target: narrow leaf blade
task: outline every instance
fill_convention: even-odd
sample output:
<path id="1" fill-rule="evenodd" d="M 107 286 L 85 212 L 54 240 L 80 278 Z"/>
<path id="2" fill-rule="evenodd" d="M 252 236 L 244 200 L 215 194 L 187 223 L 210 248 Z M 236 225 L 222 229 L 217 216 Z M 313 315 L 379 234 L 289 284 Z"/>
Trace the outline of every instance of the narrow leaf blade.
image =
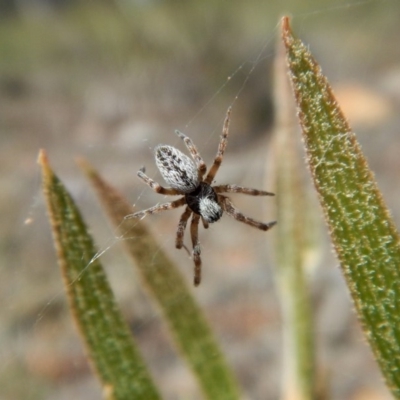
<path id="1" fill-rule="evenodd" d="M 144 364 L 137 350 L 133 344 L 130 332 L 117 307 L 114 297 L 99 260 L 94 260 L 96 250 L 82 218 L 73 200 L 61 182 L 51 169 L 49 165 L 43 150 L 38 158 L 42 168 L 43 182 L 43 189 L 46 200 L 59 262 L 62 272 L 70 306 L 76 323 L 84 341 L 87 353 L 103 385 L 104 391 L 108 398 L 117 399 L 160 399 Z"/>
<path id="2" fill-rule="evenodd" d="M 304 44 L 293 36 L 289 26 L 288 17 L 283 19 L 283 40 L 286 47 L 288 64 L 306 149 L 308 163 L 330 231 L 332 240 L 364 330 L 389 386 L 396 397 L 400 398 L 400 246 L 399 236 L 378 188 L 373 175 L 368 166 L 356 138 L 338 105 L 327 80 L 323 75 L 320 68 Z"/>

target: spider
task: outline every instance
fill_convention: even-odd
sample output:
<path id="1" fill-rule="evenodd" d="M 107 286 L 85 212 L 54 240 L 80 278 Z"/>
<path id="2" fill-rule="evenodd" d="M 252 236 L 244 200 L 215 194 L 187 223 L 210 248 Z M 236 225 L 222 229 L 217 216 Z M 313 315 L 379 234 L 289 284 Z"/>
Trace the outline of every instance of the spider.
<path id="1" fill-rule="evenodd" d="M 198 286 L 201 281 L 201 252 L 198 234 L 198 227 L 200 218 L 205 229 L 212 223 L 218 221 L 224 212 L 236 220 L 261 230 L 266 231 L 275 225 L 276 221 L 265 223 L 257 221 L 242 214 L 223 193 L 240 193 L 253 196 L 273 196 L 273 193 L 244 187 L 233 184 L 211 186 L 214 179 L 222 162 L 227 143 L 231 110 L 231 106 L 227 112 L 216 156 L 212 165 L 205 177 L 207 169 L 206 165 L 191 139 L 180 131 L 174 131 L 184 142 L 194 161 L 174 147 L 167 145 L 158 145 L 155 149 L 155 162 L 163 178 L 170 187 L 165 188 L 147 176 L 143 166 L 137 173 L 139 178 L 156 192 L 165 195 L 180 195 L 184 196 L 177 200 L 162 204 L 158 204 L 150 208 L 126 216 L 125 219 L 136 218 L 142 218 L 149 214 L 153 214 L 186 205 L 185 210 L 180 218 L 176 234 L 176 249 L 184 248 L 190 253 L 183 242 L 185 228 L 190 217 L 193 213 L 190 226 L 190 230 L 193 249 L 192 256 L 194 263 L 194 285 Z"/>

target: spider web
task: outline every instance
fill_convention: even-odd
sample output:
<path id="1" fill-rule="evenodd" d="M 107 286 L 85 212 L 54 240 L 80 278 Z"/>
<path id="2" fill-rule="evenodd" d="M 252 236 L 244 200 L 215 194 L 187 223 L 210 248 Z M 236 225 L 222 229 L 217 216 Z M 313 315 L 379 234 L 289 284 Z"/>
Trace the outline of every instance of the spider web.
<path id="1" fill-rule="evenodd" d="M 138 210 L 170 200 L 154 193 L 136 178 L 135 172 L 145 164 L 149 177 L 163 184 L 153 160 L 153 148 L 161 142 L 188 152 L 173 132 L 176 127 L 191 137 L 209 167 L 214 157 L 227 107 L 233 106 L 229 141 L 222 166 L 216 178 L 218 183 L 231 183 L 268 190 L 264 181 L 266 136 L 271 127 L 263 120 L 259 127 L 251 125 L 248 114 L 264 101 L 271 101 L 270 67 L 273 61 L 279 28 L 278 16 L 290 13 L 296 34 L 309 44 L 332 84 L 355 80 L 363 85 L 381 86 L 391 96 L 396 96 L 384 80 L 399 63 L 399 52 L 385 44 L 399 35 L 394 21 L 398 6 L 396 0 L 368 0 L 363 1 L 328 1 L 309 5 L 291 4 L 285 9 L 272 4 L 274 20 L 247 32 L 251 40 L 233 43 L 222 25 L 210 36 L 209 41 L 221 39 L 229 51 L 227 60 L 216 57 L 213 70 L 206 62 L 208 55 L 198 59 L 205 64 L 198 67 L 190 62 L 180 66 L 169 60 L 131 77 L 125 68 L 126 61 L 121 54 L 111 54 L 122 59 L 112 74 L 106 74 L 108 56 L 100 60 L 106 67 L 85 89 L 87 95 L 80 100 L 83 111 L 74 105 L 46 94 L 58 91 L 47 80 L 38 92 L 38 102 L 46 109 L 47 135 L 40 136 L 40 127 L 34 125 L 15 143 L 27 150 L 26 158 L 33 162 L 37 148 L 46 146 L 53 166 L 77 200 L 99 246 L 95 259 L 100 258 L 104 266 L 113 265 L 107 272 L 119 302 L 125 307 L 131 303 L 142 304 L 142 309 L 135 311 L 135 330 L 163 331 L 158 312 L 135 284 L 136 276 L 122 254 L 120 241 L 136 239 L 128 235 L 120 236 L 109 227 L 83 178 L 72 167 L 72 155 L 83 154 L 109 179 L 124 191 Z M 25 180 L 24 191 L 15 191 L 14 197 L 29 199 L 15 215 L 27 224 L 23 227 L 13 219 L 4 223 L 5 266 L 16 264 L 14 269 L 4 267 L 2 333 L 9 346 L 3 346 L 2 357 L 5 362 L 0 372 L 0 397 L 6 396 L 8 372 L 20 363 L 27 370 L 28 384 L 44 376 L 51 398 L 71 398 L 71 387 L 59 383 L 43 365 L 38 369 L 37 358 L 50 364 L 54 361 L 50 350 L 42 357 L 42 343 L 58 333 L 52 317 L 63 309 L 64 293 L 56 264 L 40 195 L 31 195 L 39 190 L 39 172 L 34 179 L 26 171 L 32 167 L 24 161 L 12 177 Z M 204 281 L 195 294 L 204 307 L 213 325 L 218 319 L 218 311 L 242 316 L 247 329 L 242 331 L 230 320 L 220 327 L 219 335 L 230 359 L 234 359 L 240 342 L 247 354 L 255 354 L 255 348 L 266 348 L 263 360 L 252 363 L 245 357 L 231 363 L 238 369 L 262 370 L 276 382 L 267 360 L 268 356 L 277 360 L 276 341 L 266 345 L 259 337 L 279 329 L 277 320 L 268 325 L 258 322 L 266 306 L 277 307 L 273 294 L 272 276 L 269 266 L 263 265 L 269 233 L 259 232 L 225 217 L 206 231 L 200 227 Z M 176 228 L 181 209 L 147 217 L 145 221 L 160 243 L 160 250 L 166 251 L 180 267 L 190 285 L 193 277 L 193 264 L 186 252 L 176 250 L 174 244 Z M 400 215 L 392 182 L 396 181 L 390 161 L 395 156 L 388 154 L 386 168 L 372 150 L 373 146 L 383 155 L 395 141 L 394 120 L 381 139 L 364 137 L 374 125 L 356 126 L 375 171 L 387 174 L 382 187 L 395 216 Z M 277 397 L 277 385 L 270 382 L 264 383 L 244 374 L 240 383 L 250 398 L 263 398 L 264 393 L 271 393 L 271 399 Z M 262 205 L 274 200 L 247 199 L 232 194 L 231 199 L 245 215 L 267 222 Z M 189 382 L 188 397 L 197 392 L 191 374 L 175 359 L 176 369 L 171 368 L 170 381 L 177 380 L 178 372 L 183 373 L 180 380 Z M 35 388 L 23 391 L 22 398 L 33 399 L 39 398 Z M 339 321 L 331 337 L 332 341 L 346 330 Z M 190 60 L 194 58 L 190 41 L 181 45 Z M 87 383 L 94 399 L 99 395 L 96 383 Z M 151 359 L 152 350 L 144 341 L 144 355 Z M 176 388 L 166 389 L 166 398 L 174 398 Z M 14 325 L 19 333 L 14 339 L 7 336 Z M 338 388 L 337 398 L 346 398 L 343 386 Z M 341 279 L 334 277 L 334 288 L 341 287 Z M 29 104 L 26 111 L 34 115 L 37 109 Z M 227 31 L 237 33 L 242 27 L 237 21 L 237 27 Z M 269 92 L 269 100 L 262 97 L 259 92 Z M 223 12 L 233 11 L 225 4 Z M 4 163 L 10 158 L 4 151 Z M 362 376 L 352 372 L 354 380 Z M 51 385 L 57 386 L 57 392 L 51 391 Z M 242 18 L 255 17 L 250 12 Z M 185 244 L 190 244 L 186 231 Z M 211 9 L 204 16 L 214 15 Z M 4 140 L 4 150 L 10 145 Z M 181 36 L 191 35 L 183 30 Z M 216 88 L 208 84 L 216 81 Z"/>

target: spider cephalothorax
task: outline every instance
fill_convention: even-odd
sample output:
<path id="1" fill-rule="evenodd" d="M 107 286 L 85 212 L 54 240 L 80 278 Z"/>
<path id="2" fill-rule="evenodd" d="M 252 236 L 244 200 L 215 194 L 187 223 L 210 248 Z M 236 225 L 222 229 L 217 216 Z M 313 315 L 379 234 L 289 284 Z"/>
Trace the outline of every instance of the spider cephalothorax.
<path id="1" fill-rule="evenodd" d="M 226 148 L 229 130 L 230 112 L 230 107 L 227 112 L 217 153 L 213 164 L 204 178 L 207 167 L 190 138 L 178 131 L 175 132 L 184 142 L 194 161 L 174 147 L 166 145 L 160 145 L 156 147 L 155 152 L 156 165 L 164 179 L 170 187 L 164 188 L 146 175 L 144 167 L 138 171 L 138 176 L 157 193 L 168 195 L 182 195 L 180 199 L 167 203 L 161 204 L 139 212 L 126 216 L 126 218 L 141 218 L 148 214 L 152 214 L 166 210 L 177 208 L 186 204 L 186 208 L 180 218 L 176 236 L 176 247 L 180 249 L 184 247 L 183 238 L 188 219 L 193 214 L 190 227 L 193 250 L 192 255 L 195 266 L 194 284 L 199 286 L 201 279 L 201 269 L 200 246 L 198 238 L 198 225 L 201 218 L 204 227 L 208 229 L 208 224 L 218 221 L 221 217 L 224 211 L 229 215 L 239 221 L 264 231 L 269 230 L 277 222 L 262 223 L 244 215 L 236 209 L 227 196 L 221 194 L 233 192 L 256 196 L 274 195 L 271 193 L 230 184 L 224 185 L 210 186 L 222 162 L 224 152 Z"/>
<path id="2" fill-rule="evenodd" d="M 211 223 L 218 221 L 221 217 L 223 212 L 222 208 L 218 202 L 218 196 L 212 186 L 204 182 L 200 182 L 197 188 L 193 191 L 185 195 L 186 202 L 189 208 L 195 213 L 200 215 L 206 222 Z"/>

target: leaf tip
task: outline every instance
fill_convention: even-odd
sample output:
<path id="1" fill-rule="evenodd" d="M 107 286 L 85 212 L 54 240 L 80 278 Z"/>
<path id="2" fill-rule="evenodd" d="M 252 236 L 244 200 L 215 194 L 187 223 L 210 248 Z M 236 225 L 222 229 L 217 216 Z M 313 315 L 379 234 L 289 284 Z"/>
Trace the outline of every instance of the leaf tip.
<path id="1" fill-rule="evenodd" d="M 283 16 L 281 20 L 282 32 L 285 33 L 289 32 L 290 30 L 290 17 L 288 16 Z"/>
<path id="2" fill-rule="evenodd" d="M 290 17 L 288 16 L 283 16 L 281 20 L 282 38 L 286 48 L 289 47 L 289 44 L 292 39 L 293 41 L 293 36 L 290 23 Z"/>
<path id="3" fill-rule="evenodd" d="M 40 166 L 42 170 L 42 174 L 43 180 L 45 187 L 49 181 L 50 178 L 50 181 L 53 175 L 53 174 L 46 151 L 44 149 L 40 149 L 39 152 L 37 162 Z"/>
<path id="4" fill-rule="evenodd" d="M 92 166 L 85 158 L 81 157 L 77 157 L 75 160 L 76 163 L 81 170 L 89 177 L 90 177 L 96 174 L 96 172 L 94 168 Z"/>
<path id="5" fill-rule="evenodd" d="M 40 148 L 37 161 L 39 165 L 41 165 L 43 167 L 48 167 L 49 164 L 47 154 L 45 150 Z"/>

